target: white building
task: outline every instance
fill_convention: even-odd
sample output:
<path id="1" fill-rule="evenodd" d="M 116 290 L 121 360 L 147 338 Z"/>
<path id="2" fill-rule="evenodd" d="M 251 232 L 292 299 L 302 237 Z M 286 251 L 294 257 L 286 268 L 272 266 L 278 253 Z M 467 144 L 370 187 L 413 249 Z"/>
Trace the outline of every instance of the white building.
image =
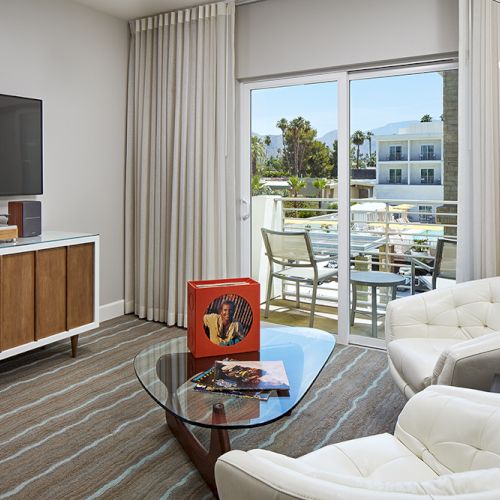
<path id="1" fill-rule="evenodd" d="M 443 124 L 440 120 L 435 122 L 420 122 L 404 128 L 398 129 L 398 134 L 375 136 L 376 144 L 377 179 L 374 191 L 374 197 L 380 199 L 409 200 L 414 206 L 409 211 L 409 219 L 415 221 L 434 221 L 434 215 L 443 198 Z"/>

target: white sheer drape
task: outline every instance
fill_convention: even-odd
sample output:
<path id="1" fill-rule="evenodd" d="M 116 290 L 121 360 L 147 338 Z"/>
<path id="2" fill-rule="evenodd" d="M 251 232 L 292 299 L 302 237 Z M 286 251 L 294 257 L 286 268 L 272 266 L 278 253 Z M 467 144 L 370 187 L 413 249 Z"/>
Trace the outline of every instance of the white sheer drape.
<path id="1" fill-rule="evenodd" d="M 125 303 L 126 311 L 153 320 L 186 327 L 186 280 L 233 277 L 236 269 L 236 218 L 234 66 L 234 2 L 222 2 L 132 21 L 129 63 L 126 170 L 126 238 Z"/>
<path id="2" fill-rule="evenodd" d="M 458 231 L 457 280 L 462 281 L 500 275 L 500 97 L 499 76 L 500 54 L 500 5 L 492 0 L 460 0 L 459 73 L 459 171 L 458 194 L 459 206 Z"/>

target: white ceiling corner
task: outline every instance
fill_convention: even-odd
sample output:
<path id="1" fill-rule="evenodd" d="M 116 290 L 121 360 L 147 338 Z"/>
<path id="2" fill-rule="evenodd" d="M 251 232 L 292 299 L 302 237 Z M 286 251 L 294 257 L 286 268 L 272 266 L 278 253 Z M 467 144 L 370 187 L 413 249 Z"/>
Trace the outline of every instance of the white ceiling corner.
<path id="1" fill-rule="evenodd" d="M 113 16 L 119 18 L 127 20 L 133 19 L 170 11 L 187 8 L 205 3 L 209 3 L 214 0 L 68 0 L 73 2 Z"/>

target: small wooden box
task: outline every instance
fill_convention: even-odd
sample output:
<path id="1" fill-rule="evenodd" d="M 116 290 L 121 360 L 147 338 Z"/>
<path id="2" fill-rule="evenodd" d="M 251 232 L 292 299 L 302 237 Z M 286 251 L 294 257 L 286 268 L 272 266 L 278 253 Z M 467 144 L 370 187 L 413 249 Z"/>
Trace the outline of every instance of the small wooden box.
<path id="1" fill-rule="evenodd" d="M 260 347 L 260 284 L 251 278 L 236 278 L 220 280 L 192 281 L 187 282 L 188 306 L 188 330 L 187 337 L 189 350 L 195 358 L 225 355 L 231 355 L 235 353 L 258 351 Z"/>
<path id="2" fill-rule="evenodd" d="M 18 227 L 14 225 L 8 225 L 6 226 L 0 226 L 0 242 L 7 241 L 13 241 L 17 240 L 18 236 Z"/>

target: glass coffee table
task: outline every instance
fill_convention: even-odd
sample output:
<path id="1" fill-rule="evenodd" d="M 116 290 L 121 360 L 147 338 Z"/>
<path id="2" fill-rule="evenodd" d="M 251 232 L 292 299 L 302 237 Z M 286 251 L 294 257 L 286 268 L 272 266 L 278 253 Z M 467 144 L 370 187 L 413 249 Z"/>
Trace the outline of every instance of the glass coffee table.
<path id="1" fill-rule="evenodd" d="M 192 379 L 195 375 L 211 367 L 216 360 L 225 357 L 193 358 L 187 347 L 186 336 L 153 345 L 140 352 L 134 360 L 135 372 L 140 382 L 149 395 L 166 411 L 167 424 L 211 489 L 215 492 L 214 466 L 218 457 L 231 449 L 228 429 L 249 428 L 268 424 L 290 414 L 307 392 L 328 360 L 334 348 L 335 340 L 333 335 L 316 329 L 283 327 L 261 328 L 261 349 L 257 352 L 233 354 L 229 358 L 251 361 L 264 360 L 283 360 L 290 386 L 290 391 L 273 391 L 267 401 L 233 396 L 212 392 L 195 391 Z M 189 429 L 185 423 L 212 429 L 209 448 L 205 448 Z"/>

